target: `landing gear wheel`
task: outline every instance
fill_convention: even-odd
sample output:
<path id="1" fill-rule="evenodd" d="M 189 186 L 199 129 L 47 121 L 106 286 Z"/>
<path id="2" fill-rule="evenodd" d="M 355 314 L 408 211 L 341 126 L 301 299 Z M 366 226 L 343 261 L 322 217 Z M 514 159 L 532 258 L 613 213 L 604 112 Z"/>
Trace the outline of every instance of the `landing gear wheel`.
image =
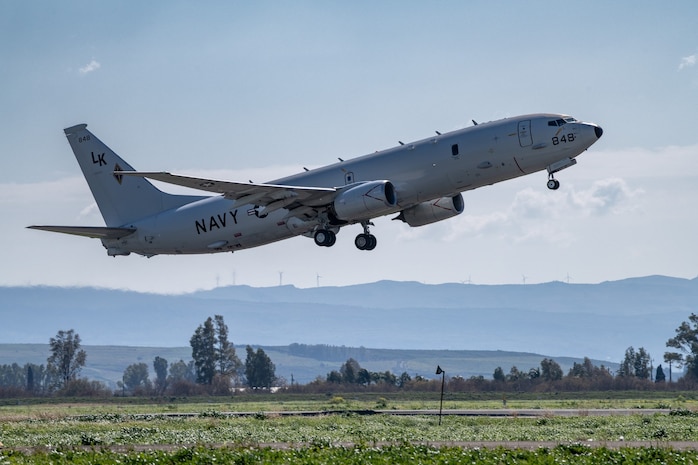
<path id="1" fill-rule="evenodd" d="M 356 236 L 355 241 L 355 246 L 360 250 L 365 250 L 368 243 L 368 235 L 366 234 L 360 234 Z"/>
<path id="2" fill-rule="evenodd" d="M 335 244 L 336 240 L 336 236 L 334 232 L 325 229 L 321 229 L 315 232 L 314 239 L 316 245 L 320 246 L 329 247 Z"/>
<path id="3" fill-rule="evenodd" d="M 547 187 L 551 190 L 557 190 L 560 186 L 560 182 L 557 180 L 553 178 L 551 178 L 547 183 Z"/>
<path id="4" fill-rule="evenodd" d="M 360 234 L 356 236 L 355 241 L 355 246 L 360 250 L 372 250 L 377 246 L 377 241 L 376 237 L 370 234 L 364 234 Z"/>
<path id="5" fill-rule="evenodd" d="M 332 231 L 328 231 L 329 238 L 326 244 L 324 245 L 327 247 L 332 247 L 336 242 L 336 234 Z"/>
<path id="6" fill-rule="evenodd" d="M 369 242 L 366 247 L 365 250 L 374 250 L 377 244 L 377 240 L 375 236 L 369 234 Z"/>

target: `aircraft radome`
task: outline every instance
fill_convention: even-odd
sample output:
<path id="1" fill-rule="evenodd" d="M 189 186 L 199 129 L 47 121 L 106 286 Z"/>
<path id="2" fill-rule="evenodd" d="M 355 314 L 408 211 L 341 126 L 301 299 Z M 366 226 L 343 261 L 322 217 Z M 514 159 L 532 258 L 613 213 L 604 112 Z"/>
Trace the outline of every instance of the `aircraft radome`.
<path id="1" fill-rule="evenodd" d="M 329 247 L 335 243 L 337 233 L 345 226 L 359 224 L 363 230 L 353 241 L 359 250 L 373 250 L 377 239 L 369 230 L 373 218 L 392 214 L 413 228 L 457 216 L 465 210 L 462 192 L 544 170 L 548 173 L 547 187 L 554 191 L 560 185 L 554 174 L 577 163 L 575 159 L 603 135 L 601 127 L 561 114 L 530 114 L 481 124 L 407 143 L 388 149 L 264 183 L 222 181 L 177 175 L 164 172 L 138 172 L 90 132 L 83 123 L 64 130 L 105 222 L 107 227 L 61 226 L 29 226 L 35 229 L 99 238 L 110 256 L 138 254 L 150 257 L 159 254 L 194 254 L 237 251 L 301 235 L 313 238 L 317 245 Z M 148 179 L 206 191 L 215 195 L 175 195 L 158 190 Z"/>

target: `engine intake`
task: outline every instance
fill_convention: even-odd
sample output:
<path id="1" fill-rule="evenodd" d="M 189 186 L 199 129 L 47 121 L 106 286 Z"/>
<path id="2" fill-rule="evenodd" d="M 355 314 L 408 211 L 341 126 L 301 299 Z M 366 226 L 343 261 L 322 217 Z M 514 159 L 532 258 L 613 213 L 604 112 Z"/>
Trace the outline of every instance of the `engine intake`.
<path id="1" fill-rule="evenodd" d="M 421 203 L 402 211 L 399 216 L 394 219 L 403 221 L 413 227 L 423 226 L 429 224 L 456 216 L 464 211 L 464 200 L 460 193 L 452 197 L 444 197 Z"/>
<path id="2" fill-rule="evenodd" d="M 333 209 L 336 217 L 341 220 L 346 221 L 353 221 L 369 219 L 387 214 L 394 210 L 397 203 L 397 197 L 393 184 L 386 180 L 380 180 L 361 183 L 353 186 L 349 186 L 336 197 L 333 204 Z"/>

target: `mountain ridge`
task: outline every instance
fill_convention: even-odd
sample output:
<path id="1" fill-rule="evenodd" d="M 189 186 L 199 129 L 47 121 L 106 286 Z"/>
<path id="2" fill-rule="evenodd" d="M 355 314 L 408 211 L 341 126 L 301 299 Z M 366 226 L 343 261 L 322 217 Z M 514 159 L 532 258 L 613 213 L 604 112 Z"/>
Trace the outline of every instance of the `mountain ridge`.
<path id="1" fill-rule="evenodd" d="M 209 316 L 221 313 L 229 327 L 232 342 L 264 346 L 282 346 L 294 343 L 338 345 L 392 349 L 449 350 L 498 350 L 582 357 L 618 362 L 628 346 L 645 347 L 659 363 L 662 359 L 666 340 L 674 335 L 675 328 L 698 308 L 698 279 L 650 276 L 592 284 L 571 284 L 560 282 L 519 285 L 433 284 L 387 281 L 340 287 L 298 288 L 291 286 L 266 287 L 231 286 L 179 295 L 141 293 L 123 290 L 75 287 L 61 288 L 46 286 L 0 287 L 1 341 L 7 343 L 45 343 L 61 329 L 75 329 L 86 345 L 101 345 L 175 347 L 186 346 L 195 329 Z"/>

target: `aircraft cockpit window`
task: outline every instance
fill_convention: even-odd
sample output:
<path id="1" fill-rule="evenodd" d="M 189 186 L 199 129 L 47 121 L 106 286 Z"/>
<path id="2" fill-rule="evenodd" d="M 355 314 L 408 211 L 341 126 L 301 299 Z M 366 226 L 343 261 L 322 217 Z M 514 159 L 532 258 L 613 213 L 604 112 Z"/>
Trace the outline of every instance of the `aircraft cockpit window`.
<path id="1" fill-rule="evenodd" d="M 548 125 L 551 126 L 563 126 L 567 121 L 562 119 L 558 119 L 556 120 L 552 120 L 548 122 Z"/>
<path id="2" fill-rule="evenodd" d="M 567 117 L 566 119 L 565 117 L 565 122 L 569 123 L 573 123 L 578 121 L 575 118 L 571 117 Z"/>

